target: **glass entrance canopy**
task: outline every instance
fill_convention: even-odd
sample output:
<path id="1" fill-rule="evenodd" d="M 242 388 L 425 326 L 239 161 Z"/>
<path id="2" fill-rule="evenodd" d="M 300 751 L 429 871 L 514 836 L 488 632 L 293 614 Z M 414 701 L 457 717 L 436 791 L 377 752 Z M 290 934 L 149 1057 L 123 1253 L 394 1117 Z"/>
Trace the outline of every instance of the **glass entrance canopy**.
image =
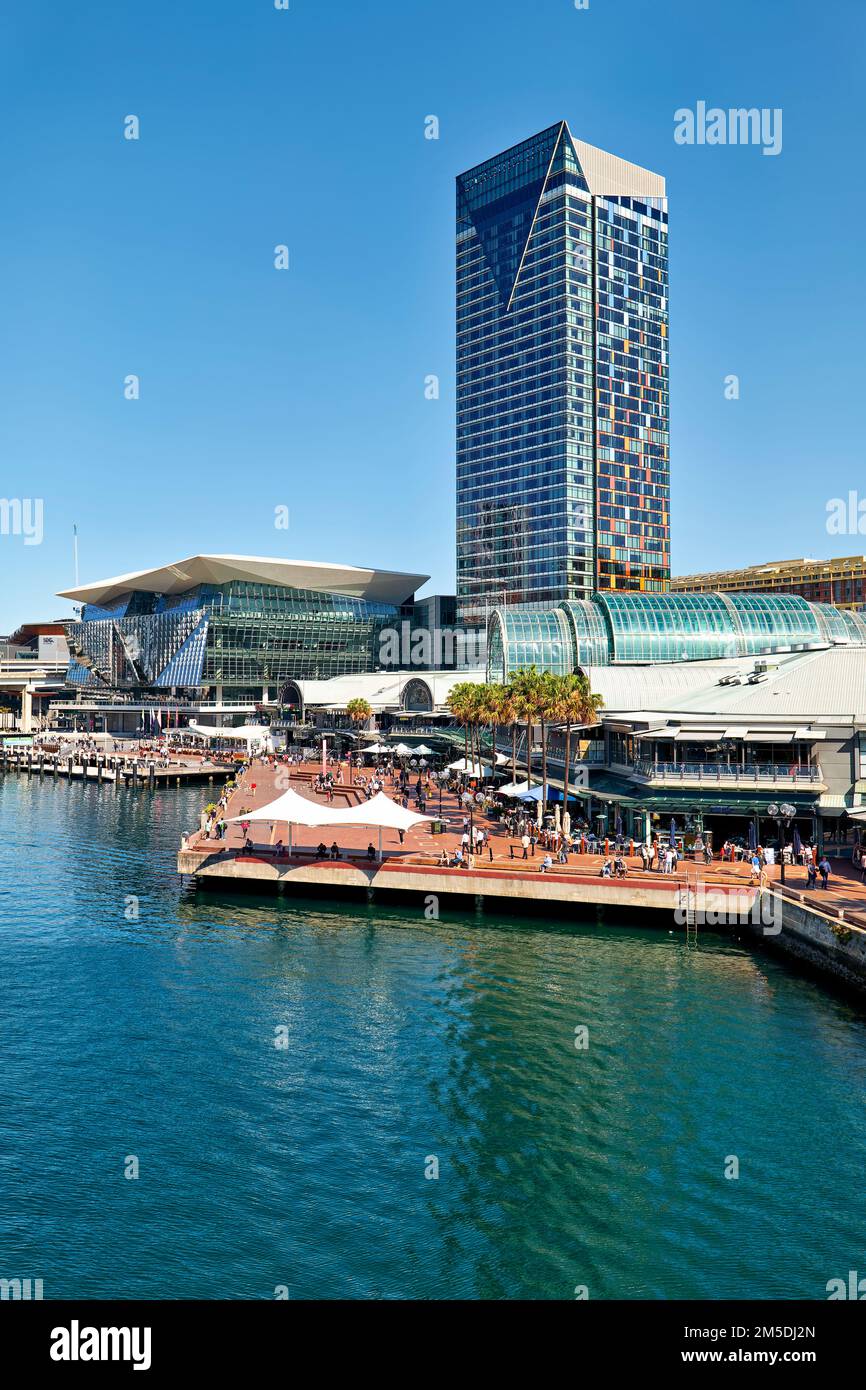
<path id="1" fill-rule="evenodd" d="M 756 655 L 812 644 L 866 644 L 866 618 L 853 610 L 842 610 L 786 594 L 696 593 L 648 593 L 608 591 L 595 593 L 590 600 L 568 600 L 551 609 L 525 607 L 496 609 L 490 616 L 488 631 L 488 675 L 490 680 L 505 681 L 515 672 L 531 666 L 563 675 L 578 668 L 620 663 L 652 663 L 718 659 Z"/>

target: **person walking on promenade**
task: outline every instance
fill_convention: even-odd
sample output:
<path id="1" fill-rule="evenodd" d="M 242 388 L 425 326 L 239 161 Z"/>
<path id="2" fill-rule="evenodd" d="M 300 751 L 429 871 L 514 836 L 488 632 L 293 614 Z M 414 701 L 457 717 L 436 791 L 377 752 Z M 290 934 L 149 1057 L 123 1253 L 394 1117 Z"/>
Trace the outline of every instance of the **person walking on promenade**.
<path id="1" fill-rule="evenodd" d="M 826 855 L 822 855 L 818 865 L 818 871 L 821 876 L 821 886 L 824 890 L 828 890 L 828 883 L 831 867 Z"/>
<path id="2" fill-rule="evenodd" d="M 807 882 L 806 884 L 807 890 L 814 890 L 817 882 L 817 872 L 813 861 L 810 857 L 806 863 L 807 877 Z"/>
<path id="3" fill-rule="evenodd" d="M 523 851 L 522 856 L 523 860 L 527 860 L 531 841 L 529 836 L 524 829 L 524 832 L 521 838 L 522 849 Z"/>

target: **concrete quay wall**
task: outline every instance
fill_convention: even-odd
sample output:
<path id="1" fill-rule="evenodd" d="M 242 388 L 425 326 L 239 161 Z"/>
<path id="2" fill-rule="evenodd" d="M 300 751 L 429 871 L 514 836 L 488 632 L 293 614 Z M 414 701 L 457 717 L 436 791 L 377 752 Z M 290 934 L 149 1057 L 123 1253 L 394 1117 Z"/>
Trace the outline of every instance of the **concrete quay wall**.
<path id="1" fill-rule="evenodd" d="M 423 899 L 430 895 L 455 902 L 473 900 L 476 907 L 489 903 L 491 908 L 524 905 L 540 913 L 551 912 L 559 919 L 606 910 L 652 913 L 657 924 L 668 925 L 680 901 L 682 885 L 658 875 L 631 876 L 625 880 L 603 879 L 596 875 L 553 873 L 520 874 L 506 869 L 444 870 L 432 866 L 387 860 L 379 864 L 316 861 L 308 864 L 223 851 L 207 852 L 199 848 L 181 848 L 177 862 L 178 872 L 208 886 L 221 886 L 230 890 L 247 885 L 283 893 L 290 890 L 331 892 L 340 897 Z M 752 902 L 755 893 L 732 887 L 729 897 L 738 906 Z"/>
<path id="2" fill-rule="evenodd" d="M 866 990 L 866 930 L 846 920 L 843 913 L 825 911 L 819 906 L 820 892 L 812 894 L 813 902 L 794 899 L 791 895 L 772 892 L 776 918 L 782 928 L 777 932 L 767 931 L 759 925 L 750 924 L 749 930 L 772 949 L 797 961 L 808 964 L 812 969 L 862 993 Z"/>

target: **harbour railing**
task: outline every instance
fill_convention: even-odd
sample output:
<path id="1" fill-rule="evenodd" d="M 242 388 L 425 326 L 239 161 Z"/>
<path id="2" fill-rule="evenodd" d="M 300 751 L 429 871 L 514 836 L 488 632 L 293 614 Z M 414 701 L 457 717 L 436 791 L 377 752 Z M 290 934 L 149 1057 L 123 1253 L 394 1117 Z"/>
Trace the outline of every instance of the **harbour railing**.
<path id="1" fill-rule="evenodd" d="M 723 763 L 644 761 L 636 761 L 633 771 L 635 776 L 650 782 L 674 785 L 690 782 L 731 786 L 784 785 L 793 786 L 815 786 L 823 784 L 823 773 L 819 764 L 793 764 L 754 763 L 743 766 Z"/>

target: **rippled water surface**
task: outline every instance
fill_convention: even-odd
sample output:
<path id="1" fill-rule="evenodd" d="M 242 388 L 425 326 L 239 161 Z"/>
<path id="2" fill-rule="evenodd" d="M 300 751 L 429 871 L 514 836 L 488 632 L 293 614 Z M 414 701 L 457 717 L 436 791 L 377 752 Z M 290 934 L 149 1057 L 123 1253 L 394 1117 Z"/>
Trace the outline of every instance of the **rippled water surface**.
<path id="1" fill-rule="evenodd" d="M 280 1284 L 294 1297 L 572 1297 L 580 1284 L 594 1297 L 824 1297 L 827 1280 L 864 1266 L 866 1222 L 861 1194 L 866 1163 L 864 1014 L 778 963 L 710 934 L 695 949 L 664 931 L 460 915 L 435 923 L 414 910 L 202 895 L 182 886 L 173 869 L 179 834 L 195 822 L 207 788 L 132 793 L 8 776 L 0 781 L 0 1013 L 4 1056 L 0 1094 L 0 1276 L 43 1277 L 46 1297 L 272 1297 Z M 589 1049 L 575 1049 L 575 1028 L 589 1028 Z M 739 1179 L 725 1179 L 727 1156 L 739 1159 Z M 130 1156 L 138 1159 L 138 1179 L 123 1176 Z"/>

